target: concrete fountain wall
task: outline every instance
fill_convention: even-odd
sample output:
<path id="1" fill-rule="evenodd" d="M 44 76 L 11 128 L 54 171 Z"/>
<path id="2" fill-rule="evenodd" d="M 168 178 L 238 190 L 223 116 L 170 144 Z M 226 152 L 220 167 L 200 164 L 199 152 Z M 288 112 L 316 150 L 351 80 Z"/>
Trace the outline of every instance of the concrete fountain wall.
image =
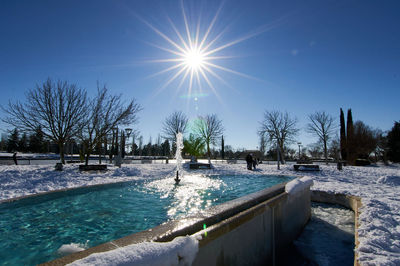
<path id="1" fill-rule="evenodd" d="M 298 237 L 307 223 L 311 214 L 310 201 L 310 192 L 309 187 L 294 194 L 288 194 L 283 192 L 212 226 L 208 229 L 207 235 L 200 243 L 200 248 L 193 265 L 274 265 L 276 257 L 282 255 L 286 249 L 286 246 Z"/>
<path id="2" fill-rule="evenodd" d="M 119 239 L 42 264 L 45 265 L 64 265 L 94 253 L 109 251 L 116 248 L 146 241 L 165 242 L 173 239 L 178 236 L 194 235 L 202 237 L 199 243 L 199 250 L 193 265 L 259 265 L 274 264 L 275 258 L 279 256 L 285 251 L 285 247 L 298 237 L 311 216 L 310 195 L 310 189 L 307 187 L 293 194 L 285 193 L 285 184 L 280 184 L 275 186 L 213 207 L 196 216 L 167 222 L 154 228 Z"/>

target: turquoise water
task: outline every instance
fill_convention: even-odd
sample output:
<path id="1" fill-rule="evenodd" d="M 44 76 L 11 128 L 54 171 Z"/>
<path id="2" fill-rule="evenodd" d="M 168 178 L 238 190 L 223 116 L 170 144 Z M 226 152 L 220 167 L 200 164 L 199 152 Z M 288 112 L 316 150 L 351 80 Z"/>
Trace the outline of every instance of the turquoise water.
<path id="1" fill-rule="evenodd" d="M 65 192 L 59 192 L 25 199 L 10 203 L 0 204 L 0 265 L 33 265 L 51 260 L 63 255 L 60 248 L 64 245 L 78 246 L 84 248 L 95 246 L 124 236 L 151 228 L 169 220 L 181 218 L 193 214 L 198 213 L 207 208 L 283 182 L 289 181 L 293 177 L 271 176 L 245 176 L 223 175 L 215 176 L 194 175 L 184 177 L 179 185 L 175 185 L 171 178 L 167 179 L 133 181 L 91 188 L 83 188 Z"/>

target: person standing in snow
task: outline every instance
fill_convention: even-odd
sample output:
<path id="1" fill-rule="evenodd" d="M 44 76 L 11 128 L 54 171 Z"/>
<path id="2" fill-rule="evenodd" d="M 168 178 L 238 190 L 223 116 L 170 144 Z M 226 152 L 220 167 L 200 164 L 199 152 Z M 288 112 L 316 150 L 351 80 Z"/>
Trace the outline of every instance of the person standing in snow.
<path id="1" fill-rule="evenodd" d="M 12 157 L 15 164 L 16 165 L 18 165 L 17 158 L 17 152 L 14 152 L 13 156 Z"/>
<path id="2" fill-rule="evenodd" d="M 256 170 L 256 167 L 258 164 L 257 158 L 254 157 L 252 161 L 253 169 Z"/>
<path id="3" fill-rule="evenodd" d="M 247 163 L 247 168 L 248 170 L 252 170 L 253 157 L 251 153 L 247 155 L 245 159 Z"/>

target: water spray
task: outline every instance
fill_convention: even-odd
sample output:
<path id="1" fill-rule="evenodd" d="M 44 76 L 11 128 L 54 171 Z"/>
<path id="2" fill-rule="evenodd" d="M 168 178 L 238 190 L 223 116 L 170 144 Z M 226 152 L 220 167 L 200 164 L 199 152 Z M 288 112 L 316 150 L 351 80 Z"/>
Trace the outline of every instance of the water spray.
<path id="1" fill-rule="evenodd" d="M 183 143 L 183 136 L 181 132 L 178 132 L 176 135 L 176 152 L 175 156 L 177 165 L 176 172 L 176 176 L 174 180 L 175 180 L 176 184 L 178 184 L 179 183 L 181 179 L 179 177 L 179 171 L 181 170 L 182 166 L 182 157 L 181 153 L 184 146 Z"/>

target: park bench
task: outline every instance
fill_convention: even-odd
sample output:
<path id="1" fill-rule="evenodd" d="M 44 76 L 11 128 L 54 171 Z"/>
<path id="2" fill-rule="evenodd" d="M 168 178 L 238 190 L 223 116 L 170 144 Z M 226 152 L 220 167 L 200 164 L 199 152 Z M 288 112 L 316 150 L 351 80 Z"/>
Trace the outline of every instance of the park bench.
<path id="1" fill-rule="evenodd" d="M 189 164 L 189 168 L 192 169 L 211 169 L 211 164 L 207 163 L 206 163 L 190 162 Z"/>
<path id="2" fill-rule="evenodd" d="M 79 165 L 79 170 L 82 171 L 102 171 L 107 170 L 107 165 L 105 164 L 96 164 L 92 165 Z"/>
<path id="3" fill-rule="evenodd" d="M 294 166 L 294 170 L 297 171 L 318 171 L 320 170 L 319 165 L 307 164 L 295 164 Z"/>
<path id="4" fill-rule="evenodd" d="M 236 164 L 237 162 L 237 160 L 235 159 L 227 159 L 227 163 L 230 164 Z"/>
<path id="5" fill-rule="evenodd" d="M 65 162 L 70 163 L 81 163 L 81 161 L 79 160 L 68 160 Z"/>

